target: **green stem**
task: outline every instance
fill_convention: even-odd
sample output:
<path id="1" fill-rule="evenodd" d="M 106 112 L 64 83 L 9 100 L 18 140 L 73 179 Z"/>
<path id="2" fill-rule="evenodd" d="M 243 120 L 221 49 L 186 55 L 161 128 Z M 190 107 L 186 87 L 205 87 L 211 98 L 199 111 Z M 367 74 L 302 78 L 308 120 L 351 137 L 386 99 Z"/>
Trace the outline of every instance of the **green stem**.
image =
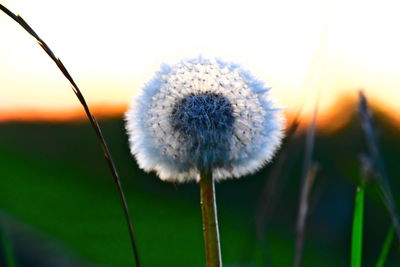
<path id="1" fill-rule="evenodd" d="M 385 263 L 391 247 L 395 232 L 395 228 L 392 226 L 391 226 L 388 232 L 383 245 L 382 250 L 380 254 L 377 262 L 375 266 L 378 267 L 384 267 L 384 265 Z"/>
<path id="2" fill-rule="evenodd" d="M 355 197 L 354 217 L 353 220 L 352 238 L 351 259 L 351 267 L 361 267 L 362 257 L 362 246 L 363 224 L 364 202 L 364 187 L 365 186 L 361 185 L 357 187 L 357 191 Z"/>
<path id="3" fill-rule="evenodd" d="M 203 231 L 205 244 L 206 260 L 206 267 L 221 267 L 222 263 L 220 245 L 218 224 L 217 215 L 216 203 L 215 198 L 215 188 L 212 173 L 208 172 L 201 172 L 200 177 L 200 189 L 201 205 L 203 221 Z"/>
<path id="4" fill-rule="evenodd" d="M 5 263 L 7 267 L 16 267 L 17 265 L 14 256 L 12 245 L 10 240 L 6 233 L 0 229 L 0 249 L 4 248 L 3 249 L 3 251 L 5 258 Z M 1 264 L 1 259 L 0 262 Z"/>

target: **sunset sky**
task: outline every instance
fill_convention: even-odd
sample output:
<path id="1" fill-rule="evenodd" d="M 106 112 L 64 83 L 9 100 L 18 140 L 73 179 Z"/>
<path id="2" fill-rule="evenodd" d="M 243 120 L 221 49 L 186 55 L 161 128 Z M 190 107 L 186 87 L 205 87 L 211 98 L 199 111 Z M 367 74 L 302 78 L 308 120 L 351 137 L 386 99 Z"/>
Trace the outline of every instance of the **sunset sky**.
<path id="1" fill-rule="evenodd" d="M 320 96 L 320 109 L 322 113 L 342 108 L 336 101 L 343 96 L 355 97 L 358 90 L 363 87 L 371 100 L 396 114 L 400 114 L 400 38 L 399 32 L 400 21 L 398 1 L 344 0 L 296 0 L 255 1 L 213 0 L 193 1 L 181 0 L 111 1 L 73 0 L 65 1 L 43 0 L 0 0 L 1 3 L 22 16 L 48 44 L 69 69 L 91 106 L 119 107 L 119 112 L 128 104 L 131 98 L 153 74 L 162 62 L 173 63 L 183 58 L 190 58 L 198 56 L 215 57 L 239 63 L 273 88 L 272 93 L 279 104 L 287 108 L 288 112 L 294 113 L 301 108 L 304 115 L 310 114 L 314 107 L 316 99 Z M 0 12 L 0 119 L 15 117 L 21 118 L 34 114 L 65 114 L 80 107 L 69 85 L 51 60 L 23 29 L 4 14 Z"/>

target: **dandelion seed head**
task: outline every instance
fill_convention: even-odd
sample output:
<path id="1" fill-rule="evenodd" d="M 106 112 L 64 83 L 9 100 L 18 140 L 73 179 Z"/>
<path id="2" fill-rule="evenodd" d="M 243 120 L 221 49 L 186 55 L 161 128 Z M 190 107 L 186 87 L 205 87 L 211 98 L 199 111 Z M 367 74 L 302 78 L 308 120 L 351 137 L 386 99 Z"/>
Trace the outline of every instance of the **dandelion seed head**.
<path id="1" fill-rule="evenodd" d="M 141 94 L 135 98 L 125 116 L 131 152 L 135 156 L 140 167 L 147 171 L 155 171 L 162 180 L 181 182 L 194 180 L 198 181 L 200 171 L 211 171 L 216 181 L 232 177 L 238 177 L 255 172 L 268 162 L 280 145 L 283 134 L 283 117 L 268 97 L 269 88 L 236 65 L 214 60 L 198 58 L 190 60 L 184 60 L 173 66 L 163 65 L 161 70 L 143 89 Z"/>

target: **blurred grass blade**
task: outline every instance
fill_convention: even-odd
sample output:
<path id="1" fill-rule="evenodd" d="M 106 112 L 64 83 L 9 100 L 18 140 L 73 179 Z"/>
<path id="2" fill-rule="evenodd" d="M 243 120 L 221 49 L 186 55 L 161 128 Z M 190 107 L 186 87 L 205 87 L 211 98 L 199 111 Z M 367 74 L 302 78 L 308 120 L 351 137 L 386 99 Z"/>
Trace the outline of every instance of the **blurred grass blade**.
<path id="1" fill-rule="evenodd" d="M 359 115 L 361 119 L 362 127 L 364 131 L 366 138 L 370 156 L 373 162 L 374 168 L 377 173 L 377 180 L 381 196 L 384 203 L 389 213 L 392 220 L 393 225 L 396 231 L 398 239 L 400 240 L 400 223 L 394 199 L 391 190 L 388 177 L 387 177 L 385 168 L 383 160 L 380 153 L 376 138 L 374 129 L 372 123 L 372 116 L 368 106 L 367 100 L 365 95 L 362 90 L 359 93 Z"/>
<path id="2" fill-rule="evenodd" d="M 300 112 L 298 112 L 288 127 L 287 133 L 282 142 L 282 146 L 276 158 L 275 162 L 272 166 L 259 197 L 259 198 L 255 215 L 256 220 L 255 223 L 255 232 L 257 240 L 260 242 L 263 248 L 263 254 L 264 266 L 271 266 L 269 255 L 269 248 L 266 235 L 266 231 L 267 218 L 272 212 L 278 204 L 281 194 L 283 185 L 289 174 L 286 173 L 289 153 L 294 136 L 300 124 L 299 116 Z M 247 253 L 251 253 L 255 250 L 248 243 L 245 250 Z"/>
<path id="3" fill-rule="evenodd" d="M 377 262 L 375 266 L 378 267 L 384 267 L 387 257 L 390 251 L 395 233 L 395 230 L 393 226 L 391 226 L 386 236 L 382 249 Z"/>
<path id="4" fill-rule="evenodd" d="M 297 219 L 296 230 L 297 236 L 296 234 L 295 252 L 295 256 L 294 267 L 300 267 L 301 265 L 303 250 L 305 234 L 305 230 L 306 222 L 307 217 L 309 208 L 309 200 L 312 187 L 314 183 L 317 172 L 319 167 L 317 163 L 313 163 L 307 173 L 306 178 L 301 189 L 300 201 L 298 218 Z"/>
<path id="5" fill-rule="evenodd" d="M 264 241 L 265 235 L 265 223 L 268 212 L 274 208 L 275 200 L 281 191 L 281 189 L 278 184 L 278 182 L 282 182 L 282 172 L 284 169 L 284 164 L 287 159 L 289 150 L 289 143 L 293 138 L 300 124 L 299 114 L 297 114 L 288 128 L 287 133 L 282 142 L 282 146 L 276 160 L 271 169 L 259 198 L 255 216 L 256 218 L 256 235 L 259 240 Z"/>
<path id="6" fill-rule="evenodd" d="M 120 197 L 124 212 L 125 217 L 128 227 L 133 253 L 135 258 L 136 266 L 140 266 L 139 256 L 137 248 L 131 219 L 130 217 L 126 199 L 120 180 L 119 176 L 110 152 L 97 121 L 90 111 L 85 99 L 82 94 L 79 88 L 60 59 L 56 57 L 52 50 L 49 47 L 28 24 L 23 18 L 15 14 L 0 3 L 0 9 L 26 30 L 31 35 L 36 39 L 38 43 L 55 63 L 59 69 L 70 83 L 75 94 L 83 107 L 88 118 L 95 132 L 99 142 L 102 148 L 105 159 L 114 179 Z"/>
<path id="7" fill-rule="evenodd" d="M 312 121 L 307 130 L 306 139 L 304 158 L 303 165 L 303 171 L 301 179 L 301 190 L 299 200 L 299 207 L 296 225 L 296 235 L 295 248 L 294 263 L 294 267 L 300 267 L 301 265 L 303 251 L 305 232 L 306 220 L 308 212 L 309 202 L 309 196 L 314 180 L 318 167 L 318 165 L 312 160 L 312 156 L 314 149 L 317 118 L 319 107 L 319 97 L 315 104 Z"/>
<path id="8" fill-rule="evenodd" d="M 4 256 L 4 260 L 0 259 L 0 265 L 3 263 L 7 267 L 17 267 L 16 261 L 14 257 L 13 248 L 12 244 L 11 244 L 10 240 L 6 234 L 1 228 L 0 231 L 0 251 L 0 256 L 2 255 Z"/>
<path id="9" fill-rule="evenodd" d="M 355 196 L 354 216 L 353 219 L 352 237 L 351 254 L 351 267 L 361 267 L 362 257 L 363 222 L 364 206 L 364 195 L 365 190 L 363 185 L 357 187 L 357 190 Z"/>

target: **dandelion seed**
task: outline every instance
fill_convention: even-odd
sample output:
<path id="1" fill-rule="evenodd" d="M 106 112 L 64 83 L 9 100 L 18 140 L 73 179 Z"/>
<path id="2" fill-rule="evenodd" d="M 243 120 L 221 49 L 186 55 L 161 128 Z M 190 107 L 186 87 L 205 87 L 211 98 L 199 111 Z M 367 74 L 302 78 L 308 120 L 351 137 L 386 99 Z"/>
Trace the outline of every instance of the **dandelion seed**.
<path id="1" fill-rule="evenodd" d="M 146 171 L 155 171 L 162 180 L 180 182 L 199 181 L 201 172 L 210 172 L 216 181 L 232 177 L 238 177 L 255 172 L 269 162 L 280 144 L 283 134 L 283 117 L 268 96 L 269 89 L 238 66 L 220 61 L 199 58 L 191 60 L 185 60 L 173 66 L 163 65 L 161 70 L 143 89 L 141 95 L 135 98 L 126 114 L 126 120 L 131 152 L 135 156 L 140 167 Z"/>

